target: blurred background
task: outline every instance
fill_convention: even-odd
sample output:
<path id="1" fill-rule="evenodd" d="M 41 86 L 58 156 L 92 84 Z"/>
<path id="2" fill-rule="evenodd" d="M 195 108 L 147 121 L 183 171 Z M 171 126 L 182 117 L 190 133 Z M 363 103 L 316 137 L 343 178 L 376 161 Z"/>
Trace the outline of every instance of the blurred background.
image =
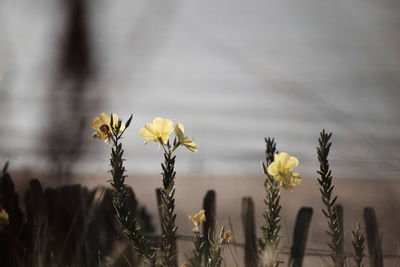
<path id="1" fill-rule="evenodd" d="M 0 0 L 0 161 L 10 160 L 14 169 L 31 169 L 69 174 L 99 173 L 108 170 L 109 148 L 91 139 L 90 121 L 101 112 L 116 113 L 125 120 L 133 112 L 134 121 L 125 138 L 127 169 L 132 172 L 158 173 L 161 156 L 154 144 L 145 145 L 137 130 L 158 115 L 184 124 L 187 135 L 196 139 L 200 152 L 179 151 L 177 169 L 182 173 L 247 174 L 260 174 L 264 150 L 264 136 L 275 137 L 280 151 L 286 151 L 300 158 L 299 172 L 313 176 L 318 165 L 315 153 L 319 131 L 323 128 L 333 132 L 332 163 L 336 177 L 383 178 L 397 179 L 400 173 L 400 110 L 399 106 L 400 60 L 400 2 L 392 0 L 319 1 L 315 0 L 285 1 L 252 0 L 248 1 L 144 1 L 122 0 L 118 1 L 58 0 L 20 1 Z"/>
<path id="2" fill-rule="evenodd" d="M 178 169 L 185 172 L 205 173 L 259 173 L 264 147 L 264 136 L 275 136 L 279 149 L 295 155 L 301 160 L 301 171 L 313 175 L 317 164 L 315 150 L 318 133 L 323 128 L 334 133 L 332 155 L 336 177 L 395 178 L 399 177 L 400 141 L 399 75 L 400 69 L 400 4 L 396 1 L 335 1 L 325 2 L 309 0 L 295 1 L 187 1 L 113 1 L 61 0 L 19 1 L 1 0 L 0 5 L 0 68 L 1 80 L 0 155 L 2 161 L 11 160 L 13 167 L 81 173 L 91 173 L 107 169 L 108 148 L 91 139 L 90 120 L 101 112 L 116 113 L 125 119 L 133 112 L 134 123 L 127 133 L 125 142 L 129 170 L 143 173 L 158 171 L 159 156 L 153 143 L 143 147 L 138 131 L 144 123 L 159 115 L 184 124 L 188 135 L 194 137 L 199 146 L 199 152 L 192 155 L 186 151 L 180 155 Z"/>
<path id="3" fill-rule="evenodd" d="M 232 220 L 238 243 L 243 242 L 240 220 L 241 197 L 251 195 L 256 202 L 257 230 L 262 223 L 263 184 L 264 178 L 260 163 L 264 159 L 265 137 L 275 137 L 279 151 L 285 151 L 299 158 L 300 164 L 296 170 L 306 178 L 301 186 L 293 192 L 283 192 L 283 245 L 289 246 L 295 213 L 304 205 L 315 208 L 316 217 L 310 237 L 310 248 L 326 248 L 324 232 L 327 224 L 322 216 L 320 198 L 315 179 L 317 166 L 316 149 L 319 133 L 323 128 L 333 133 L 330 159 L 340 204 L 344 202 L 346 250 L 350 249 L 351 228 L 362 219 L 362 209 L 368 205 L 376 208 L 379 220 L 384 253 L 398 255 L 400 215 L 394 212 L 400 204 L 400 5 L 396 0 L 377 0 L 330 1 L 308 0 L 287 1 L 253 0 L 244 1 L 230 0 L 211 1 L 87 0 L 0 0 L 0 164 L 9 161 L 17 186 L 28 188 L 29 179 L 37 175 L 51 184 L 76 183 L 92 186 L 107 185 L 110 147 L 92 138 L 91 120 L 102 112 L 116 113 L 125 120 L 133 113 L 134 119 L 124 141 L 128 180 L 140 202 L 147 207 L 156 231 L 160 230 L 157 220 L 157 207 L 154 190 L 161 185 L 159 175 L 162 156 L 155 143 L 144 145 L 138 129 L 158 115 L 185 124 L 185 134 L 194 138 L 200 149 L 196 154 L 182 148 L 177 153 L 177 214 L 180 234 L 192 234 L 186 215 L 199 211 L 206 190 L 215 189 L 218 195 L 218 223 L 228 225 Z M 317 258 L 318 266 L 326 264 L 326 259 Z"/>

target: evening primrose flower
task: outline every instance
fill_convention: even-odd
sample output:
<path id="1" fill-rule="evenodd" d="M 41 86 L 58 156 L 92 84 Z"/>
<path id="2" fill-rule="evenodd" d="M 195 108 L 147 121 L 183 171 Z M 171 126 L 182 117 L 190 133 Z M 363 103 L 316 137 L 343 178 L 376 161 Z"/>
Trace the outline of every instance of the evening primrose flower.
<path id="1" fill-rule="evenodd" d="M 232 243 L 234 239 L 234 235 L 232 231 L 228 231 L 224 232 L 223 238 L 225 242 L 229 244 L 230 243 Z"/>
<path id="2" fill-rule="evenodd" d="M 104 113 L 101 113 L 100 116 L 93 119 L 91 124 L 93 129 L 97 131 L 93 134 L 94 139 L 95 138 L 101 139 L 108 143 L 111 133 L 112 135 L 112 128 L 113 128 L 117 127 L 119 119 L 118 115 L 116 114 L 112 114 L 113 125 L 111 127 L 111 118 L 108 114 Z M 125 124 L 122 123 L 120 128 L 118 133 L 122 133 L 125 129 Z"/>
<path id="3" fill-rule="evenodd" d="M 177 123 L 175 127 L 175 133 L 179 143 L 179 145 L 183 145 L 184 146 L 193 152 L 197 152 L 197 146 L 195 142 L 190 138 L 184 135 L 184 127 L 182 124 L 178 123 Z"/>
<path id="4" fill-rule="evenodd" d="M 199 232 L 199 226 L 201 222 L 205 222 L 206 220 L 205 214 L 205 210 L 201 210 L 193 216 L 189 216 L 189 220 L 193 221 L 194 227 L 192 230 L 194 232 Z"/>
<path id="5" fill-rule="evenodd" d="M 173 131 L 173 123 L 171 120 L 162 118 L 160 117 L 156 117 L 153 121 L 152 123 L 146 123 L 144 127 L 140 129 L 140 134 L 145 140 L 145 144 L 151 142 L 160 142 L 161 144 L 165 144 L 168 142 L 170 135 Z"/>
<path id="6" fill-rule="evenodd" d="M 275 154 L 273 162 L 269 165 L 267 170 L 269 174 L 273 176 L 285 189 L 290 190 L 301 182 L 301 177 L 299 173 L 292 172 L 292 169 L 298 166 L 299 162 L 297 158 L 292 156 L 285 152 L 278 153 L 280 154 Z"/>
<path id="7" fill-rule="evenodd" d="M 9 215 L 5 209 L 1 209 L 0 212 L 0 226 L 3 225 L 8 224 L 9 222 Z"/>

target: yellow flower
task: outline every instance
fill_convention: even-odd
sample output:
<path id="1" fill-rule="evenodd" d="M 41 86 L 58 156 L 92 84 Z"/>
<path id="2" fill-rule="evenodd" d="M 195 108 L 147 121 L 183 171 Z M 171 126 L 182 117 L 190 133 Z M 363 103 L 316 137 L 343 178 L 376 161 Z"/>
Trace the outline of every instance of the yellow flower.
<path id="1" fill-rule="evenodd" d="M 175 127 L 175 133 L 178 139 L 180 145 L 184 145 L 187 148 L 193 152 L 197 152 L 197 146 L 195 142 L 191 139 L 188 137 L 184 135 L 184 127 L 182 124 L 178 123 L 177 123 Z"/>
<path id="2" fill-rule="evenodd" d="M 4 225 L 9 223 L 9 215 L 5 209 L 1 209 L 0 212 L 0 225 Z"/>
<path id="3" fill-rule="evenodd" d="M 93 129 L 97 131 L 93 134 L 94 139 L 95 138 L 101 139 L 107 142 L 109 141 L 109 137 L 111 133 L 112 128 L 117 126 L 118 124 L 119 119 L 118 115 L 114 114 L 112 114 L 113 122 L 113 127 L 111 127 L 111 118 L 108 114 L 104 113 L 101 113 L 100 116 L 93 119 L 91 124 Z M 125 130 L 125 126 L 122 122 L 119 133 L 121 133 Z"/>
<path id="4" fill-rule="evenodd" d="M 156 117 L 153 121 L 152 123 L 146 123 L 144 127 L 140 129 L 140 134 L 145 140 L 145 144 L 153 141 L 156 142 L 160 142 L 161 144 L 165 144 L 168 142 L 170 134 L 172 133 L 173 129 L 173 123 L 171 120 L 162 118 L 160 117 Z"/>
<path id="5" fill-rule="evenodd" d="M 275 154 L 273 162 L 269 165 L 267 170 L 269 174 L 273 176 L 285 189 L 290 190 L 301 182 L 301 177 L 299 173 L 292 172 L 293 168 L 297 167 L 299 163 L 298 158 L 291 156 L 286 152 L 282 152 L 278 154 Z"/>
<path id="6" fill-rule="evenodd" d="M 199 226 L 201 222 L 205 222 L 206 220 L 205 214 L 205 210 L 201 210 L 193 216 L 189 216 L 189 220 L 193 221 L 194 227 L 192 230 L 194 232 L 199 232 Z"/>
<path id="7" fill-rule="evenodd" d="M 180 267 L 190 267 L 193 265 L 189 264 L 191 263 L 185 262 L 181 264 Z"/>
<path id="8" fill-rule="evenodd" d="M 224 237 L 223 237 L 226 243 L 227 242 L 228 244 L 233 242 L 234 238 L 234 236 L 233 232 L 229 231 L 227 231 L 224 233 Z"/>

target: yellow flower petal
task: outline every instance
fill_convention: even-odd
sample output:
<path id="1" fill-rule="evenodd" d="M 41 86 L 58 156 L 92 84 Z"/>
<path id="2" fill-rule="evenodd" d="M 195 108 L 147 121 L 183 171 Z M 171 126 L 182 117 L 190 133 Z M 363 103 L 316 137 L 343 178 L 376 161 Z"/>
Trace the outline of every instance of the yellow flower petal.
<path id="1" fill-rule="evenodd" d="M 146 139 L 145 143 L 152 142 L 150 141 L 159 142 L 161 138 L 161 143 L 165 144 L 168 142 L 170 134 L 172 133 L 173 129 L 173 123 L 172 121 L 168 119 L 164 119 L 160 117 L 156 117 L 153 121 L 152 123 L 146 123 L 144 127 L 145 128 L 140 129 L 140 135 Z"/>
<path id="2" fill-rule="evenodd" d="M 104 124 L 100 118 L 98 117 L 97 117 L 93 119 L 91 125 L 93 129 L 98 130 L 99 130 L 102 125 Z"/>
<path id="3" fill-rule="evenodd" d="M 103 124 L 110 125 L 111 120 L 109 115 L 105 113 L 101 113 L 100 116 L 100 118 L 103 123 Z"/>
<path id="4" fill-rule="evenodd" d="M 297 158 L 290 156 L 287 160 L 284 166 L 282 167 L 286 169 L 291 170 L 299 165 L 299 162 Z"/>
<path id="5" fill-rule="evenodd" d="M 299 185 L 301 182 L 301 175 L 298 173 L 292 173 L 292 179 L 291 183 L 294 185 Z"/>
<path id="6" fill-rule="evenodd" d="M 206 221 L 205 212 L 205 210 L 201 210 L 193 216 L 188 216 L 189 220 L 191 220 L 194 226 L 192 230 L 194 232 L 199 232 L 199 227 L 200 223 Z"/>
<path id="7" fill-rule="evenodd" d="M 163 144 L 167 144 L 169 139 L 169 134 L 164 134 L 161 136 L 162 142 Z"/>
<path id="8" fill-rule="evenodd" d="M 278 154 L 278 159 L 282 166 L 285 166 L 286 164 L 286 163 L 290 157 L 288 153 L 284 152 L 282 152 Z"/>
<path id="9" fill-rule="evenodd" d="M 175 133 L 179 143 L 187 148 L 193 152 L 197 152 L 197 144 L 190 138 L 184 135 L 184 127 L 181 123 L 177 123 L 175 127 Z"/>
<path id="10" fill-rule="evenodd" d="M 194 141 L 189 138 L 185 137 L 184 140 L 183 145 L 187 148 L 193 152 L 197 152 L 197 145 Z"/>
<path id="11" fill-rule="evenodd" d="M 178 123 L 177 123 L 175 127 L 175 133 L 178 139 L 179 143 L 183 144 L 184 142 L 184 126 L 182 124 Z"/>
<path id="12" fill-rule="evenodd" d="M 205 212 L 205 210 L 200 210 L 199 212 L 194 215 L 194 220 L 199 223 L 202 222 L 206 221 Z"/>
<path id="13" fill-rule="evenodd" d="M 140 132 L 140 134 L 144 139 L 145 137 L 145 143 L 148 143 L 153 141 L 157 141 L 157 136 L 146 128 L 141 128 L 139 132 Z"/>
<path id="14" fill-rule="evenodd" d="M 117 114 L 112 114 L 113 122 L 113 126 L 116 126 L 118 123 L 119 118 Z M 111 122 L 111 117 L 110 119 L 110 124 Z"/>
<path id="15" fill-rule="evenodd" d="M 160 117 L 157 117 L 153 119 L 152 125 L 153 125 L 155 129 L 162 129 L 162 127 L 164 119 Z"/>
<path id="16" fill-rule="evenodd" d="M 270 175 L 274 176 L 278 175 L 279 171 L 278 168 L 276 161 L 273 162 L 269 164 L 271 165 L 269 165 L 267 170 Z"/>
<path id="17" fill-rule="evenodd" d="M 172 132 L 174 128 L 173 127 L 173 123 L 172 121 L 168 119 L 164 119 L 162 126 L 162 133 L 164 134 L 168 134 L 169 136 Z"/>

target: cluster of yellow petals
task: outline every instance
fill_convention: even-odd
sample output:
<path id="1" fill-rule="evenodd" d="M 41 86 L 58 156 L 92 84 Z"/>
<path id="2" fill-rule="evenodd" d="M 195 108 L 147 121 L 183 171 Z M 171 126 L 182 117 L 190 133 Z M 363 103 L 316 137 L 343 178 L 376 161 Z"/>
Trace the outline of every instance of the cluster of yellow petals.
<path id="1" fill-rule="evenodd" d="M 188 216 L 189 220 L 191 220 L 194 225 L 193 229 L 191 230 L 194 232 L 199 232 L 199 226 L 201 222 L 205 222 L 206 220 L 205 214 L 205 210 L 201 210 L 193 216 Z"/>
<path id="2" fill-rule="evenodd" d="M 163 145 L 167 144 L 168 140 L 169 140 L 170 136 L 174 130 L 173 123 L 170 119 L 160 118 L 162 117 L 156 117 L 152 123 L 146 123 L 144 127 L 140 129 L 140 135 L 145 139 L 145 143 L 154 142 L 158 142 Z M 193 140 L 188 137 L 184 135 L 184 126 L 179 123 L 175 127 L 175 133 L 179 143 L 178 145 L 182 145 L 184 146 L 193 152 L 197 152 L 197 145 Z"/>
<path id="3" fill-rule="evenodd" d="M 298 166 L 299 162 L 297 158 L 292 156 L 285 152 L 278 153 L 280 154 L 275 154 L 273 162 L 269 165 L 267 170 L 269 174 L 273 176 L 276 181 L 280 182 L 283 188 L 290 190 L 301 182 L 301 178 L 300 174 L 291 171 Z"/>
<path id="4" fill-rule="evenodd" d="M 93 134 L 94 139 L 95 138 L 101 139 L 108 143 L 110 136 L 111 133 L 112 135 L 112 129 L 116 127 L 118 124 L 119 119 L 118 115 L 114 114 L 112 114 L 113 125 L 111 125 L 111 116 L 105 113 L 101 113 L 100 116 L 93 119 L 91 124 L 92 128 L 97 131 Z M 118 133 L 122 133 L 125 129 L 125 125 L 121 123 L 121 126 Z"/>
<path id="5" fill-rule="evenodd" d="M 229 244 L 230 243 L 232 243 L 234 239 L 234 235 L 232 231 L 226 231 L 225 233 L 224 231 L 224 235 L 223 237 L 225 242 Z"/>
<path id="6" fill-rule="evenodd" d="M 174 143 L 173 151 L 180 145 L 184 146 L 188 149 L 193 152 L 197 152 L 197 146 L 194 140 L 184 135 L 184 127 L 181 123 L 177 123 L 174 128 L 172 120 L 160 117 L 156 117 L 151 123 L 146 123 L 143 128 L 140 129 L 140 134 L 145 140 L 145 144 L 151 142 L 158 142 L 162 145 L 166 145 L 168 143 L 170 136 L 175 130 L 175 134 L 177 139 L 177 144 Z M 101 113 L 99 116 L 93 119 L 91 125 L 95 132 L 92 137 L 96 138 L 101 139 L 108 143 L 111 135 L 116 134 L 112 132 L 117 126 L 119 122 L 119 117 L 115 114 L 109 115 L 105 113 Z M 123 132 L 126 127 L 122 122 L 119 130 L 119 134 Z M 111 115 L 112 117 L 112 125 L 111 125 Z"/>

